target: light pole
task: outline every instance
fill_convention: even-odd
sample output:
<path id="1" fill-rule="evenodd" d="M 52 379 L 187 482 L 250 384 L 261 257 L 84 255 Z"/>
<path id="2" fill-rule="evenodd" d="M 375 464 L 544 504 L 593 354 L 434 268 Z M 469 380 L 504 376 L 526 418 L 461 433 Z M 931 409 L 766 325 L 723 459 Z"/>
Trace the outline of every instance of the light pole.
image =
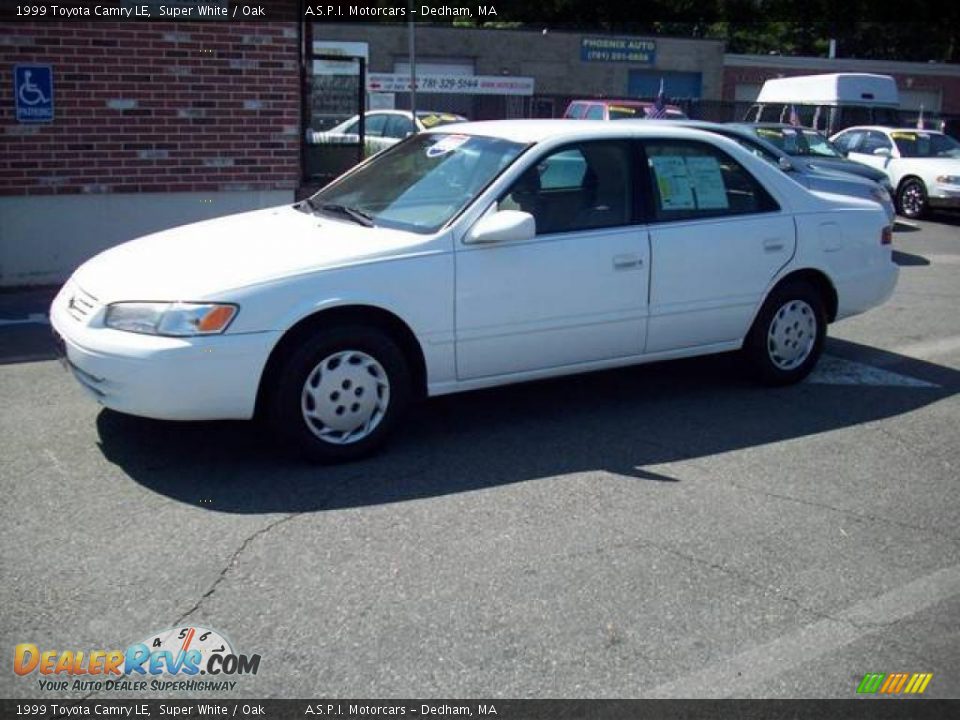
<path id="1" fill-rule="evenodd" d="M 412 12 L 413 8 L 413 0 L 408 0 L 408 47 L 410 78 L 410 103 L 411 115 L 416 129 L 416 68 L 415 45 L 415 25 Z"/>

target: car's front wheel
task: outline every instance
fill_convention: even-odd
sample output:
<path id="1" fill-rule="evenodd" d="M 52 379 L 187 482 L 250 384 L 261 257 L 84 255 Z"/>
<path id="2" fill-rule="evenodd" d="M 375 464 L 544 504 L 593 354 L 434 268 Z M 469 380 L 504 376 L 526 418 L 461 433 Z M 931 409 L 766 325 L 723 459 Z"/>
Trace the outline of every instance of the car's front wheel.
<path id="1" fill-rule="evenodd" d="M 920 179 L 912 178 L 903 182 L 900 187 L 897 194 L 897 208 L 901 215 L 910 219 L 916 219 L 922 217 L 925 213 L 927 209 L 927 193 L 924 184 Z"/>
<path id="2" fill-rule="evenodd" d="M 817 289 L 806 281 L 787 282 L 773 291 L 767 299 L 757 317 L 744 345 L 746 354 L 756 370 L 761 381 L 770 385 L 786 385 L 800 382 L 812 371 L 822 352 L 826 334 L 826 314 L 823 300 Z"/>
<path id="3" fill-rule="evenodd" d="M 408 403 L 410 396 L 410 374 L 404 354 L 387 335 L 373 328 L 347 326 L 327 329 L 317 333 L 289 355 L 280 368 L 270 405 L 269 422 L 282 437 L 311 459 L 328 462 L 351 460 L 369 455 L 383 443 Z"/>

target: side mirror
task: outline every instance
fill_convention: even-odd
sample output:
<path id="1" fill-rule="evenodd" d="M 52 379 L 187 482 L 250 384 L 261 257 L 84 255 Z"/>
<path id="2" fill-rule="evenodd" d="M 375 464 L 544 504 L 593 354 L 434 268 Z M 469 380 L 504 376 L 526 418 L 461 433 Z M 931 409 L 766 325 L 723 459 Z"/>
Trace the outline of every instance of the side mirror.
<path id="1" fill-rule="evenodd" d="M 794 170 L 794 166 L 792 162 L 786 157 L 778 157 L 778 168 L 785 172 L 790 172 Z"/>
<path id="2" fill-rule="evenodd" d="M 891 152 L 889 148 L 881 147 L 873 150 L 873 155 L 877 156 L 886 157 L 891 157 Z"/>
<path id="3" fill-rule="evenodd" d="M 464 240 L 466 244 L 484 244 L 504 242 L 515 242 L 533 239 L 536 235 L 536 225 L 534 217 L 530 213 L 514 210 L 501 210 L 485 216 L 478 221 L 468 232 Z"/>

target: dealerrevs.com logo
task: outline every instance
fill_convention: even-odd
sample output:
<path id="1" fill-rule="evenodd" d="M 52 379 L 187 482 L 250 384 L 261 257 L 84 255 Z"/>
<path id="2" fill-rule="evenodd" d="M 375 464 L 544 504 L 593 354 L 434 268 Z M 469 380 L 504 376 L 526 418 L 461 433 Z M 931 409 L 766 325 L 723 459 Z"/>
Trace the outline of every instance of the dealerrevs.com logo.
<path id="1" fill-rule="evenodd" d="M 235 676 L 257 674 L 261 659 L 260 654 L 238 654 L 224 635 L 212 629 L 196 626 L 167 629 L 129 646 L 124 650 L 72 650 L 42 649 L 31 643 L 18 644 L 14 650 L 14 672 L 20 676 L 38 675 L 39 690 L 47 691 L 175 691 L 217 691 L 232 690 L 236 685 Z"/>

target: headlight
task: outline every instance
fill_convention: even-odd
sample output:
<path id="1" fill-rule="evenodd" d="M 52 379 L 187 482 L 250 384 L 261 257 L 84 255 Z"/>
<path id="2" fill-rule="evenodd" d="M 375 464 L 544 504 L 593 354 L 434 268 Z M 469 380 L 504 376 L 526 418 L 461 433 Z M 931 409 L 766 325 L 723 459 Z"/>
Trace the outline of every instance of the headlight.
<path id="1" fill-rule="evenodd" d="M 238 311 L 237 306 L 229 304 L 203 303 L 137 303 L 117 303 L 109 305 L 106 312 L 105 323 L 107 327 L 136 333 L 175 336 L 185 336 L 206 335 L 222 333 L 228 326 Z"/>
<path id="2" fill-rule="evenodd" d="M 960 185 L 960 176 L 956 175 L 943 175 L 935 177 L 936 183 L 955 185 Z"/>

